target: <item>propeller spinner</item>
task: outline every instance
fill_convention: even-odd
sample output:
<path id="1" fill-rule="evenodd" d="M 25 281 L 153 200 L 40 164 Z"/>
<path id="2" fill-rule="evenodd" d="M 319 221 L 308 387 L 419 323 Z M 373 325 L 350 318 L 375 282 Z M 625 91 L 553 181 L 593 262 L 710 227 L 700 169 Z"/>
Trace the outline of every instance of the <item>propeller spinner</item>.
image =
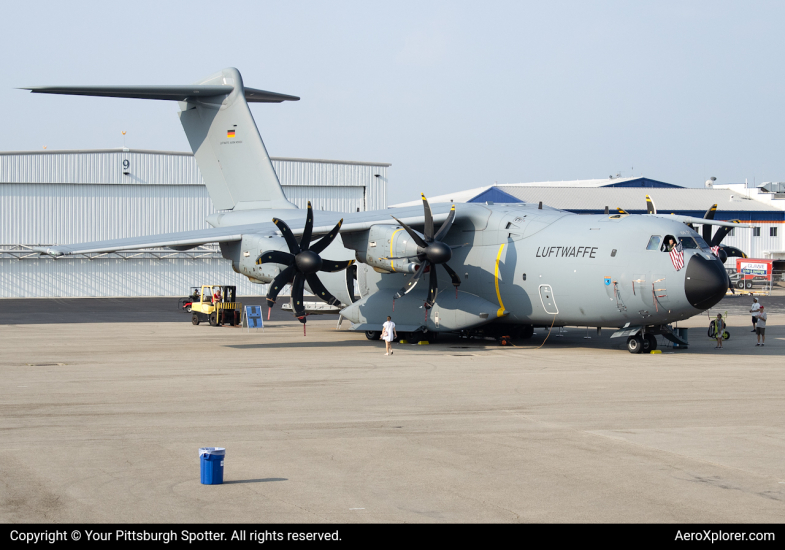
<path id="1" fill-rule="evenodd" d="M 255 264 L 274 263 L 287 266 L 271 283 L 266 297 L 269 308 L 274 305 L 279 293 L 285 285 L 291 283 L 291 295 L 294 314 L 301 323 L 306 323 L 306 315 L 303 296 L 306 281 L 312 292 L 323 301 L 331 305 L 338 305 L 342 303 L 327 290 L 317 276 L 317 272 L 335 272 L 343 270 L 354 263 L 354 260 L 340 261 L 325 260 L 319 255 L 337 236 L 343 221 L 342 218 L 329 234 L 311 245 L 311 239 L 313 227 L 313 210 L 309 200 L 307 207 L 307 219 L 299 244 L 288 225 L 282 220 L 273 217 L 273 221 L 281 232 L 289 248 L 289 252 L 274 250 L 261 253 Z"/>

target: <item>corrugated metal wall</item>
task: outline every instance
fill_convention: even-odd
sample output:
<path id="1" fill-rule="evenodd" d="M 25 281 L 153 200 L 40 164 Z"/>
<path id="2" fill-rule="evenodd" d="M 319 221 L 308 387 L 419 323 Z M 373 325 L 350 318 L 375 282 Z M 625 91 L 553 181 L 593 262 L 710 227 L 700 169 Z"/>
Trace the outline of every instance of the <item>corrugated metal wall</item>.
<path id="1" fill-rule="evenodd" d="M 784 250 L 785 237 L 782 232 L 785 232 L 785 224 L 779 223 L 759 223 L 760 235 L 757 237 L 753 236 L 753 229 L 739 228 L 734 230 L 734 234 L 726 236 L 723 240 L 722 244 L 739 248 L 752 258 L 764 258 L 769 257 L 764 253 L 771 252 L 780 252 Z M 725 265 L 728 267 L 735 267 L 735 258 L 729 258 Z M 770 228 L 777 228 L 777 236 L 770 236 Z"/>
<path id="2" fill-rule="evenodd" d="M 205 217 L 215 212 L 193 156 L 187 153 L 106 150 L 95 151 L 0 153 L 0 245 L 64 244 L 206 228 Z M 0 297 L 157 296 L 179 296 L 192 285 L 207 282 L 235 284 L 241 294 L 264 294 L 266 286 L 256 285 L 232 271 L 228 261 L 217 258 L 191 259 L 183 258 L 167 259 L 139 258 L 59 259 L 41 258 L 21 260 L 0 256 Z M 272 159 L 287 198 L 303 209 L 309 199 L 316 210 L 347 212 L 386 208 L 387 172 L 389 165 L 302 159 Z"/>
<path id="3" fill-rule="evenodd" d="M 246 278 L 233 272 L 228 261 L 216 258 L 194 260 L 186 259 L 133 259 L 103 258 L 92 260 L 82 258 L 56 259 L 47 258 L 32 260 L 0 259 L 0 298 L 29 297 L 127 297 L 150 296 L 186 296 L 190 287 L 205 284 L 218 284 L 237 285 L 239 295 L 265 295 L 267 285 L 255 285 Z"/>

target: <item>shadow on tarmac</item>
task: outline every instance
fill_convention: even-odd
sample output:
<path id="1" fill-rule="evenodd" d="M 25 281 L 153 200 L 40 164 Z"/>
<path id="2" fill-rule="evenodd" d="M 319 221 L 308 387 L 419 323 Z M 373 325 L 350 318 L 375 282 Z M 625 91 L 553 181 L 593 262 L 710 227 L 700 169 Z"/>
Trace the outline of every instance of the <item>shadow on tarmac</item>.
<path id="1" fill-rule="evenodd" d="M 288 481 L 288 478 L 264 478 L 260 479 L 236 480 L 223 481 L 223 484 L 234 484 L 255 483 L 275 482 L 284 481 Z"/>
<path id="2" fill-rule="evenodd" d="M 39 299 L 0 299 L 0 325 L 23 324 L 99 323 L 158 322 L 191 323 L 191 314 L 186 312 L 179 306 L 181 298 L 172 297 L 156 298 L 139 297 L 141 298 L 69 298 Z M 281 309 L 279 305 L 286 303 L 288 299 L 281 299 L 271 313 L 271 321 L 290 321 L 295 319 L 292 313 Z M 261 305 L 265 321 L 267 320 L 267 308 L 264 296 L 252 296 L 250 297 L 238 297 L 238 301 L 245 305 Z M 318 315 L 311 318 L 337 321 L 338 315 Z"/>

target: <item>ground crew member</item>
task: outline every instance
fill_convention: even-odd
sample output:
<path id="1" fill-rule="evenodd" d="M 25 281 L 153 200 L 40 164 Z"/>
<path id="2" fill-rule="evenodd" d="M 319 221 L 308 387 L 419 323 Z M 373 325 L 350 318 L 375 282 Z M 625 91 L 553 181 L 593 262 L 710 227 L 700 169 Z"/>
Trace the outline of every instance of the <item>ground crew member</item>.
<path id="1" fill-rule="evenodd" d="M 394 339 L 397 338 L 397 332 L 395 327 L 395 323 L 392 321 L 390 316 L 388 316 L 386 321 L 383 325 L 382 338 L 385 342 L 386 347 L 386 351 L 385 355 L 392 355 L 393 353 L 391 345 Z"/>
<path id="2" fill-rule="evenodd" d="M 755 346 L 765 346 L 765 330 L 767 318 L 767 315 L 764 310 L 764 306 L 761 304 L 759 310 L 757 314 L 757 319 L 756 330 L 758 342 Z"/>
<path id="3" fill-rule="evenodd" d="M 714 321 L 715 325 L 715 333 L 717 340 L 717 345 L 714 349 L 722 349 L 722 344 L 725 326 L 725 324 L 722 318 L 722 314 L 717 314 L 716 320 Z"/>
<path id="4" fill-rule="evenodd" d="M 753 303 L 750 309 L 750 313 L 752 314 L 752 323 L 753 327 L 752 332 L 756 332 L 756 324 L 758 319 L 757 316 L 758 311 L 763 307 L 758 303 L 758 298 L 753 298 Z"/>

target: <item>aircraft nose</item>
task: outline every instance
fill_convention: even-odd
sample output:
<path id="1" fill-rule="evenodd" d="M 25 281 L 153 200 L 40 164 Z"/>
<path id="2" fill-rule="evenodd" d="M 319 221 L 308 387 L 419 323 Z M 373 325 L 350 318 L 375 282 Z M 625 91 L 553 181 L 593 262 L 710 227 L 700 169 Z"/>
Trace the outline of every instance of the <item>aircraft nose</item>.
<path id="1" fill-rule="evenodd" d="M 688 261 L 685 284 L 685 294 L 690 304 L 697 309 L 705 310 L 713 306 L 723 298 L 728 288 L 728 277 L 722 263 L 717 260 L 707 260 L 698 254 L 694 254 Z"/>

